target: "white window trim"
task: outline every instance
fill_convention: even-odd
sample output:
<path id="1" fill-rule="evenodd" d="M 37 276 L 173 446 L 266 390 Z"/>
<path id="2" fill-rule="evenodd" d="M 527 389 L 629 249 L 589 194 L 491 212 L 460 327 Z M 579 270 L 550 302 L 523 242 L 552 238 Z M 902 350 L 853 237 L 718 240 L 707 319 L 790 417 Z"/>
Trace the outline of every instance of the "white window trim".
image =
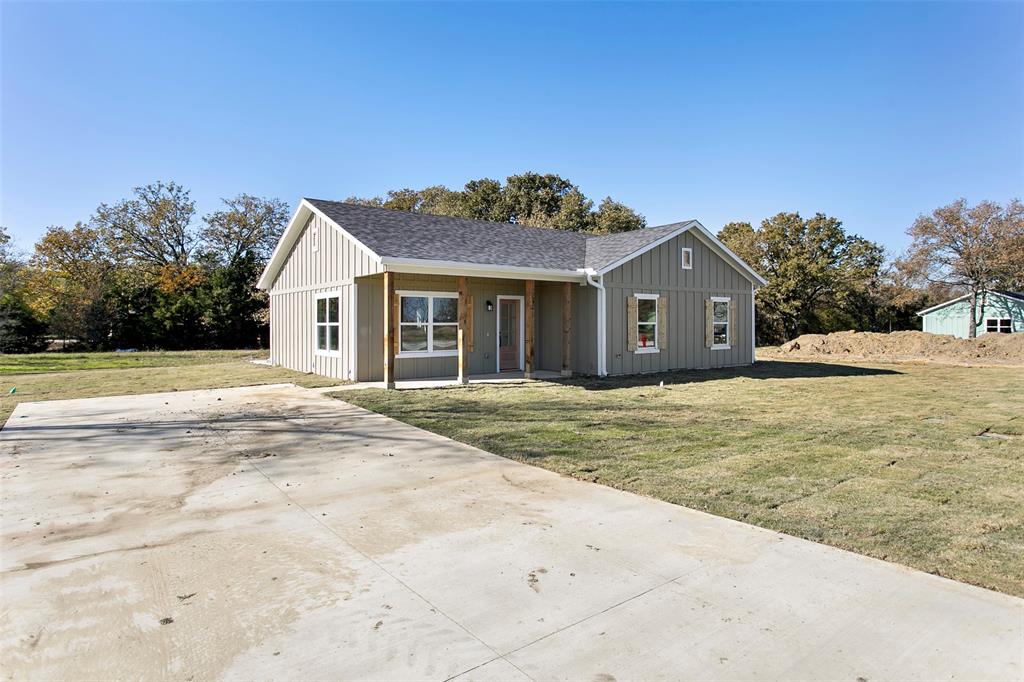
<path id="1" fill-rule="evenodd" d="M 985 318 L 985 326 L 984 324 L 985 333 L 993 333 L 988 331 L 988 322 L 996 322 L 996 333 L 1005 333 L 1003 332 L 999 332 L 1000 323 L 1005 321 L 1009 323 L 1010 332 L 1012 333 L 1013 329 L 1013 323 L 1011 317 L 1001 317 L 997 318 L 993 317 Z"/>
<path id="2" fill-rule="evenodd" d="M 442 291 L 415 291 L 401 290 L 395 292 L 399 299 L 399 311 L 395 323 L 398 328 L 396 332 L 398 336 L 398 351 L 395 355 L 396 359 L 408 358 L 457 357 L 458 349 L 436 351 L 432 350 L 433 344 L 433 298 L 453 298 L 458 300 L 458 292 Z M 401 321 L 401 297 L 424 297 L 428 299 L 427 307 L 428 311 L 427 333 L 428 351 L 407 351 L 401 350 L 401 329 L 403 325 Z M 457 326 L 457 323 L 438 323 L 444 326 Z M 412 326 L 414 323 L 408 323 L 404 326 Z"/>
<path id="3" fill-rule="evenodd" d="M 638 300 L 651 300 L 655 301 L 655 316 L 656 320 L 654 324 L 655 328 L 654 339 L 655 345 L 642 348 L 638 345 L 634 351 L 634 354 L 641 354 L 660 353 L 661 349 L 657 346 L 658 338 L 658 332 L 661 324 L 660 317 L 658 310 L 658 301 L 661 295 L 657 294 L 633 293 L 634 298 Z M 639 342 L 639 328 L 640 322 L 638 313 L 637 318 L 637 345 Z"/>
<path id="4" fill-rule="evenodd" d="M 723 302 L 727 303 L 729 307 L 727 311 L 726 322 L 726 344 L 713 344 L 709 350 L 727 350 L 731 349 L 733 340 L 731 320 L 732 297 L 711 296 L 712 306 L 717 302 Z M 714 337 L 714 317 L 712 312 L 712 340 Z"/>
<path id="5" fill-rule="evenodd" d="M 315 293 L 313 311 L 313 345 L 314 355 L 328 357 L 344 357 L 344 339 L 342 335 L 343 319 L 342 301 L 349 302 L 342 290 Z M 319 300 L 338 298 L 338 322 L 319 323 L 316 317 Z M 329 327 L 338 326 L 338 350 L 320 349 L 318 345 L 318 329 L 321 326 Z M 329 344 L 329 330 L 328 332 L 328 346 Z"/>
<path id="6" fill-rule="evenodd" d="M 681 269 L 686 270 L 693 270 L 693 250 L 689 247 L 683 247 L 681 250 Z"/>
<path id="7" fill-rule="evenodd" d="M 310 226 L 311 252 L 319 252 L 319 237 L 320 235 L 319 226 L 314 223 Z"/>

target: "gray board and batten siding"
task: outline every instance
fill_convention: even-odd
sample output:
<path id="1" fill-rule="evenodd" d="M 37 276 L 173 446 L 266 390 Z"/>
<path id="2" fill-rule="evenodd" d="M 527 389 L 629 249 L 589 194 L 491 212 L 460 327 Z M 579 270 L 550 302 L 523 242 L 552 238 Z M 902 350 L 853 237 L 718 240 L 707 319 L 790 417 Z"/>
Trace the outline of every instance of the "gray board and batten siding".
<path id="1" fill-rule="evenodd" d="M 292 369 L 343 379 L 351 377 L 352 351 L 346 340 L 350 338 L 353 321 L 351 313 L 352 287 L 356 277 L 381 272 L 380 264 L 318 214 L 312 214 L 295 243 L 270 289 L 271 363 Z M 316 295 L 329 292 L 339 292 L 341 299 L 341 343 L 339 353 L 316 353 L 315 324 Z"/>
<path id="2" fill-rule="evenodd" d="M 630 260 L 605 274 L 604 283 L 607 291 L 608 373 L 612 375 L 741 365 L 753 363 L 752 283 L 733 266 L 710 248 L 690 230 Z M 667 298 L 667 347 L 656 353 L 635 353 L 627 350 L 627 300 L 636 293 L 656 294 Z M 730 297 L 735 308 L 735 324 L 729 349 L 711 350 L 705 343 L 705 301 L 713 296 Z M 692 248 L 692 269 L 682 269 L 682 248 Z"/>

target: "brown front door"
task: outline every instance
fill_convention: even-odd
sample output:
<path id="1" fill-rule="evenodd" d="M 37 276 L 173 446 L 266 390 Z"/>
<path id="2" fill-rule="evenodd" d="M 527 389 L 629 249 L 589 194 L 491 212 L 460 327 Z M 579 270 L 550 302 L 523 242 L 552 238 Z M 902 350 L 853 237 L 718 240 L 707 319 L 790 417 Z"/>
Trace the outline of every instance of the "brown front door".
<path id="1" fill-rule="evenodd" d="M 498 351 L 499 355 L 499 365 L 500 371 L 516 371 L 520 369 L 519 309 L 520 303 L 518 299 L 500 299 L 499 305 Z"/>

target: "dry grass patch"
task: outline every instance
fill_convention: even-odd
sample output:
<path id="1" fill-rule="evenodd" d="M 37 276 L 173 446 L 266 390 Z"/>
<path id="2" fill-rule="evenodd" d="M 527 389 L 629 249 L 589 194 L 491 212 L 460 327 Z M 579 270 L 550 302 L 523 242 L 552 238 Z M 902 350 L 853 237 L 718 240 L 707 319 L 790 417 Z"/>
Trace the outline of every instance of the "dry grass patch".
<path id="1" fill-rule="evenodd" d="M 564 473 L 896 562 L 1015 595 L 1024 594 L 1024 372 L 1006 368 L 911 364 L 857 365 L 773 361 L 738 369 L 672 373 L 639 378 L 491 385 L 412 391 L 369 390 L 344 393 L 340 398 L 492 452 Z"/>

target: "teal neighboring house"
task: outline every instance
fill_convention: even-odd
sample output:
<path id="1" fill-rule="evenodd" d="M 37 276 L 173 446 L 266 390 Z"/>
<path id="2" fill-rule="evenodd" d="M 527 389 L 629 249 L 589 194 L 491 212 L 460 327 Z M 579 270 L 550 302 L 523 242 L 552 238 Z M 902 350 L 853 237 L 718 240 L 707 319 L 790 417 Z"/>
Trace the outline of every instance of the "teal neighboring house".
<path id="1" fill-rule="evenodd" d="M 988 291 L 979 295 L 980 322 L 976 330 L 977 334 L 988 333 L 1005 333 L 1024 332 L 1024 292 Z M 916 313 L 922 318 L 923 331 L 936 334 L 952 335 L 961 338 L 968 338 L 971 321 L 971 295 L 967 294 Z"/>

